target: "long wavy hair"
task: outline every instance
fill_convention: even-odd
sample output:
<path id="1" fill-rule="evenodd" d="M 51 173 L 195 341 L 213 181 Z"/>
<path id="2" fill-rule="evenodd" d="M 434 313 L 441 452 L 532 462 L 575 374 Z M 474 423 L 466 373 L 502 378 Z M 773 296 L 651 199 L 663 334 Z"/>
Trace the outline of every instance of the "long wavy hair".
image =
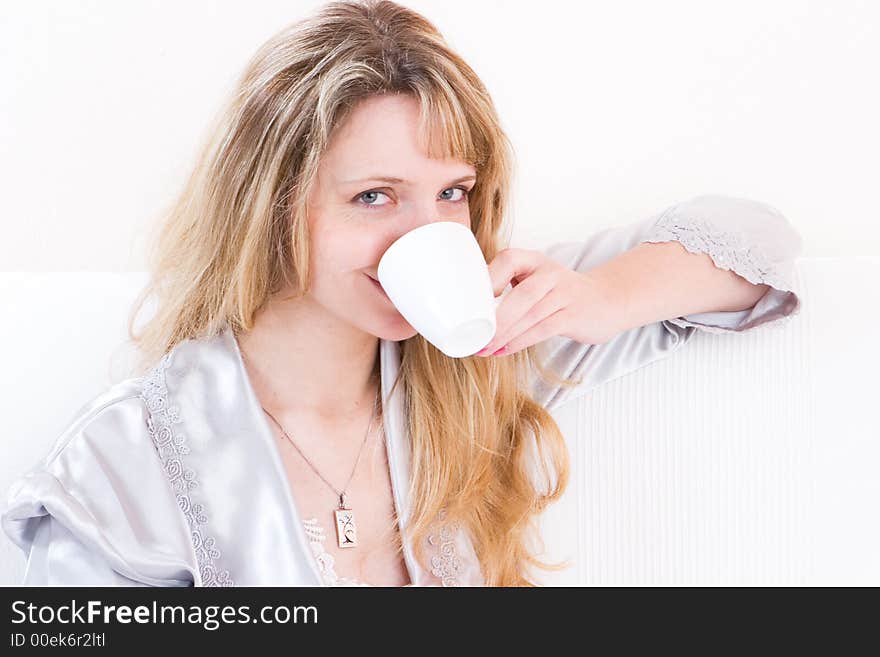
<path id="1" fill-rule="evenodd" d="M 430 157 L 459 159 L 476 167 L 478 180 L 470 195 L 471 227 L 488 263 L 500 249 L 514 156 L 487 90 L 473 70 L 449 47 L 436 27 L 420 14 L 388 0 L 329 2 L 312 15 L 281 30 L 259 48 L 239 78 L 233 93 L 212 124 L 188 181 L 157 223 L 149 257 L 150 279 L 131 312 L 127 329 L 141 359 L 136 366 L 141 373 L 181 341 L 214 336 L 229 325 L 237 335 L 253 326 L 255 315 L 285 283 L 304 296 L 311 285 L 307 201 L 321 157 L 335 132 L 358 102 L 377 93 L 406 93 L 420 103 L 420 137 Z M 420 562 L 426 564 L 423 543 L 440 511 L 469 531 L 487 586 L 535 586 L 527 571 L 532 565 L 555 571 L 568 565 L 540 562 L 530 541 L 540 541 L 536 516 L 561 496 L 569 480 L 569 458 L 564 438 L 551 415 L 527 394 L 528 369 L 561 385 L 576 384 L 545 369 L 533 346 L 503 359 L 449 358 L 418 334 L 401 342 L 401 367 L 393 386 L 402 385 L 412 453 L 411 514 L 405 528 Z M 156 297 L 153 316 L 137 330 L 135 321 L 146 300 Z"/>

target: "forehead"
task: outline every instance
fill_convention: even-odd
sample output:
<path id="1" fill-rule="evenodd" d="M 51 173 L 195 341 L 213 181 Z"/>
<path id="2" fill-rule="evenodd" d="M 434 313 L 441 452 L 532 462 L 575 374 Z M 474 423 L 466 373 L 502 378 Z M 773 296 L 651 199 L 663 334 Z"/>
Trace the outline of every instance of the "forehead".
<path id="1" fill-rule="evenodd" d="M 440 176 L 453 171 L 457 173 L 474 173 L 474 168 L 466 163 L 453 160 L 439 160 L 430 158 L 419 137 L 420 110 L 418 100 L 410 96 L 401 94 L 376 96 L 361 101 L 335 131 L 328 149 L 323 155 L 321 167 L 332 179 L 347 179 L 361 175 L 387 174 L 405 178 L 408 170 L 434 168 Z"/>

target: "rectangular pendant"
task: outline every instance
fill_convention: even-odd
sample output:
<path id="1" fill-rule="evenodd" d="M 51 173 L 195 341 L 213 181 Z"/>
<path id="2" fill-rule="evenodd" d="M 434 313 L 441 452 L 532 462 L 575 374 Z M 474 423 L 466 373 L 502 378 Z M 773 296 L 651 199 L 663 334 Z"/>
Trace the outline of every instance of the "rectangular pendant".
<path id="1" fill-rule="evenodd" d="M 356 529 L 353 511 L 352 509 L 335 509 L 334 514 L 336 522 L 336 529 L 338 545 L 341 548 L 353 547 L 357 545 Z"/>

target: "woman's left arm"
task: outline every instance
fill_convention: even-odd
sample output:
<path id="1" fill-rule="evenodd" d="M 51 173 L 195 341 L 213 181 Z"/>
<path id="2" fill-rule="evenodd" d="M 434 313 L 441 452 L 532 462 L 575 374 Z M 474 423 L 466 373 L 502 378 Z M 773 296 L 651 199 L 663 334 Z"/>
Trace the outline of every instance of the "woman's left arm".
<path id="1" fill-rule="evenodd" d="M 731 270 L 720 269 L 706 252 L 689 252 L 680 241 L 643 242 L 605 264 L 583 274 L 594 279 L 608 291 L 606 295 L 616 300 L 617 316 L 614 327 L 617 332 L 659 321 L 697 314 L 750 310 L 771 288 L 767 283 L 754 283 Z"/>
<path id="2" fill-rule="evenodd" d="M 575 378 L 581 373 L 582 384 L 568 392 L 555 388 L 537 391 L 540 398 L 554 404 L 659 358 L 686 342 L 697 329 L 710 332 L 742 332 L 798 313 L 801 303 L 795 284 L 795 260 L 802 247 L 801 236 L 774 207 L 753 200 L 717 195 L 702 195 L 671 207 L 643 221 L 599 232 L 584 241 L 552 245 L 546 252 L 506 248 L 488 265 L 496 295 L 510 283 L 514 287 L 497 308 L 497 329 L 492 341 L 478 355 L 507 355 L 546 340 L 550 352 L 546 364 L 558 373 Z"/>

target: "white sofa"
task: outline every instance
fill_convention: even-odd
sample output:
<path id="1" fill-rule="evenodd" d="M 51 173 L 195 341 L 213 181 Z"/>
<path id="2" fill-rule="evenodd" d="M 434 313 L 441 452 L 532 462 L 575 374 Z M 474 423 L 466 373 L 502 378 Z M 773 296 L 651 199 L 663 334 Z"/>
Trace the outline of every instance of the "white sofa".
<path id="1" fill-rule="evenodd" d="M 880 317 L 873 281 L 880 279 L 880 258 L 802 258 L 797 265 L 805 308 L 781 329 L 762 327 L 745 334 L 699 334 L 670 356 L 610 382 L 553 411 L 571 446 L 572 478 L 565 496 L 542 517 L 545 560 L 571 559 L 571 567 L 558 573 L 537 572 L 543 584 L 553 585 L 880 585 L 880 431 L 872 412 L 880 403 L 875 377 L 880 370 L 880 352 L 875 337 Z M 0 337 L 7 350 L 2 399 L 5 426 L 0 464 L 0 490 L 42 458 L 75 411 L 89 398 L 123 376 L 133 354 L 124 343 L 126 314 L 146 275 L 139 273 L 24 273 L 0 272 Z M 4 534 L 0 538 L 0 584 L 17 584 L 23 576 L 25 559 Z"/>

